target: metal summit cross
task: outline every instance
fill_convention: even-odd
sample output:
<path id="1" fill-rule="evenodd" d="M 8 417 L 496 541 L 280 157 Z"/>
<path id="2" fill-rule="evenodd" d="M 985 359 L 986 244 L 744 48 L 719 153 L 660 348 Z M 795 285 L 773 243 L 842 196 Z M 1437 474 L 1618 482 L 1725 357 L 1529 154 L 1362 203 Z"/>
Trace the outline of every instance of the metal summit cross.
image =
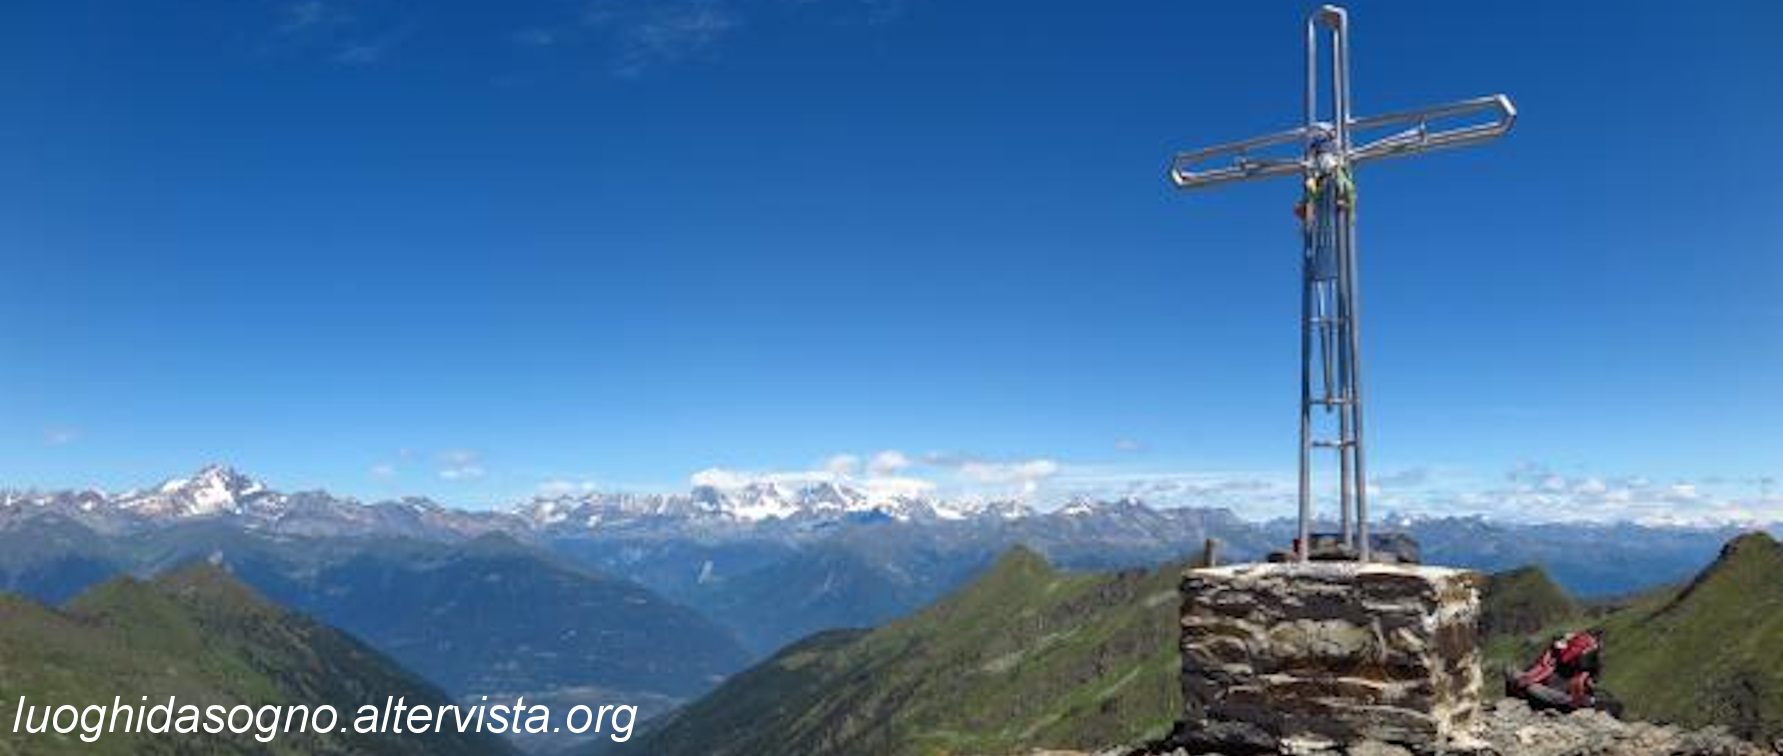
<path id="1" fill-rule="evenodd" d="M 1169 172 L 1176 187 L 1189 189 L 1297 173 L 1304 178 L 1303 199 L 1296 209 L 1303 230 L 1303 278 L 1297 558 L 1308 560 L 1312 542 L 1312 450 L 1329 448 L 1339 454 L 1342 553 L 1367 562 L 1370 556 L 1363 428 L 1363 402 L 1357 303 L 1353 167 L 1369 161 L 1476 143 L 1501 136 L 1511 128 L 1517 114 L 1509 98 L 1500 94 L 1421 109 L 1356 119 L 1350 113 L 1348 18 L 1345 9 L 1326 4 L 1306 22 L 1305 125 L 1286 131 L 1175 155 Z M 1321 97 L 1320 41 L 1327 34 L 1331 48 L 1328 96 Z M 1315 438 L 1314 407 L 1322 409 L 1327 427 L 1336 413 L 1335 438 Z M 1321 99 L 1329 101 L 1330 119 L 1321 120 Z M 1375 134 L 1370 142 L 1356 138 Z"/>

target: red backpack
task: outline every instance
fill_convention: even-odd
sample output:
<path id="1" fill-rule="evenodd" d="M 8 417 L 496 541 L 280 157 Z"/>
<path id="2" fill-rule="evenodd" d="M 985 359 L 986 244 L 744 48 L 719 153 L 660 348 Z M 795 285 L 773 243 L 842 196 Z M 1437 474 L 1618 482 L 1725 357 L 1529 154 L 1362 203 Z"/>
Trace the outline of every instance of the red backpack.
<path id="1" fill-rule="evenodd" d="M 1550 677 L 1558 676 L 1564 680 L 1574 707 L 1592 706 L 1594 699 L 1595 679 L 1600 669 L 1601 640 L 1595 632 L 1570 633 L 1558 639 L 1545 650 L 1534 666 L 1520 676 L 1520 681 L 1524 686 L 1546 682 Z"/>

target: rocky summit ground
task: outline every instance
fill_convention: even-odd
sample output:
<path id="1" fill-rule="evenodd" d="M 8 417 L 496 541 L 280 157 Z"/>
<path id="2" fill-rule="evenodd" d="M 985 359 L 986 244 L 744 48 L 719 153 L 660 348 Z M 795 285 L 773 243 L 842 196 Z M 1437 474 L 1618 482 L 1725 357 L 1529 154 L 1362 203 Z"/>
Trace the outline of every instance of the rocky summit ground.
<path id="1" fill-rule="evenodd" d="M 1783 742 L 1762 746 L 1735 737 L 1718 727 L 1695 730 L 1643 722 L 1624 722 L 1594 710 L 1565 714 L 1532 710 L 1524 702 L 1504 698 L 1491 706 L 1477 734 L 1479 742 L 1448 752 L 1455 755 L 1480 756 L 1775 756 L 1783 753 Z M 1347 749 L 1311 751 L 1303 756 L 1421 756 L 1400 746 L 1370 741 Z M 1220 756 L 1215 754 L 1193 754 L 1181 748 L 1151 746 L 1108 749 L 1094 756 Z M 1029 756 L 1091 756 L 1075 751 L 1037 751 Z"/>

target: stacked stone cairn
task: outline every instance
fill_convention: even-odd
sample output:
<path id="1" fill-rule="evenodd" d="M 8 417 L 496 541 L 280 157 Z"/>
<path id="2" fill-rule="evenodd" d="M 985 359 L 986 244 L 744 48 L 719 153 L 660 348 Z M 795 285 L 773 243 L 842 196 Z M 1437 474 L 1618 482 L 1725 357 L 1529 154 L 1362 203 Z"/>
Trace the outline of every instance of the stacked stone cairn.
<path id="1" fill-rule="evenodd" d="M 1476 630 L 1480 608 L 1478 574 L 1461 570 L 1419 565 L 1313 561 L 1232 565 L 1188 570 L 1181 584 L 1183 717 L 1171 741 L 1190 753 L 1253 754 L 1315 753 L 1346 749 L 1360 743 L 1392 744 L 1420 754 L 1466 750 L 1480 715 L 1483 683 Z"/>

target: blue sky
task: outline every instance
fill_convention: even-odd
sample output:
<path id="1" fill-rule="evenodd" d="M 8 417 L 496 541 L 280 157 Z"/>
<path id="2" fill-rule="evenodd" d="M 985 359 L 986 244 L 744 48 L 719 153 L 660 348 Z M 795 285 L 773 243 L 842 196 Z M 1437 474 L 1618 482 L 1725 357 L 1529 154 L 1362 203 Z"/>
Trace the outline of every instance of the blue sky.
<path id="1" fill-rule="evenodd" d="M 836 474 L 978 493 L 1151 490 L 1274 507 L 1294 460 L 1297 277 L 1292 181 L 1177 195 L 1161 173 L 1170 151 L 1291 126 L 1298 117 L 1302 2 L 943 3 L 936 0 L 655 0 L 404 3 L 355 0 L 208 3 L 71 1 L 14 6 L 0 32 L 0 422 L 0 481 L 13 486 L 138 486 L 221 459 L 285 488 L 323 487 L 368 498 L 412 493 L 478 507 L 552 488 L 676 489 L 701 479 Z M 1390 504 L 1503 512 L 1579 504 L 1607 516 L 1671 511 L 1783 514 L 1783 396 L 1774 388 L 1783 366 L 1783 158 L 1774 146 L 1783 108 L 1783 6 L 1771 2 L 1489 3 L 1354 2 L 1355 105 L 1362 114 L 1506 91 L 1524 115 L 1510 138 L 1480 148 L 1370 166 L 1359 176 L 1372 453 Z"/>

